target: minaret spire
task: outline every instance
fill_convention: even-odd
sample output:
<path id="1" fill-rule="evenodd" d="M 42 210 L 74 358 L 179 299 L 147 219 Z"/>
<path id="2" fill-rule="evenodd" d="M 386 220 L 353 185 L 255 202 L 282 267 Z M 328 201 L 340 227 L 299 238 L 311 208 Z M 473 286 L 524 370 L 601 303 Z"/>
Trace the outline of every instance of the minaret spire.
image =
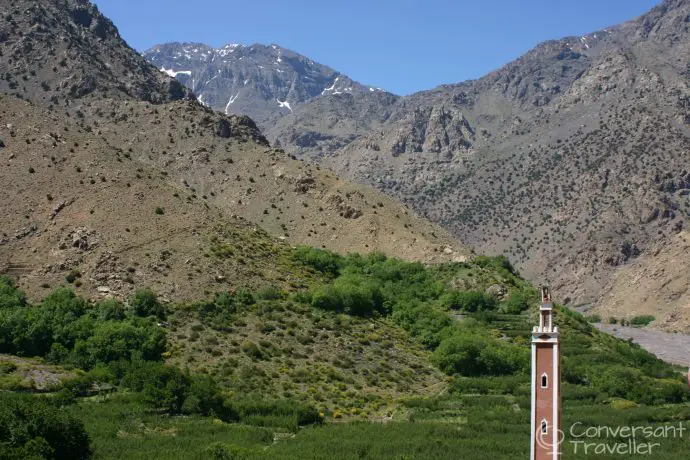
<path id="1" fill-rule="evenodd" d="M 532 405 L 531 420 L 531 460 L 560 460 L 560 444 L 562 440 L 561 421 L 559 332 L 553 321 L 553 306 L 549 287 L 541 287 L 541 305 L 539 311 L 539 325 L 534 327 L 532 333 L 532 367 L 531 400 Z"/>

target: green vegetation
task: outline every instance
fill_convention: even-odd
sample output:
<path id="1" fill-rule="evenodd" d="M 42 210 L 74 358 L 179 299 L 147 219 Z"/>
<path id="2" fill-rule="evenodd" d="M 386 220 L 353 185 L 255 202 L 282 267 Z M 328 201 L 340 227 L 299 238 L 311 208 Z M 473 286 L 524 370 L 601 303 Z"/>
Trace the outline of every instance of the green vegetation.
<path id="1" fill-rule="evenodd" d="M 586 316 L 587 321 L 591 323 L 601 323 L 602 319 L 600 315 L 596 314 L 592 314 L 594 315 L 590 315 Z"/>
<path id="2" fill-rule="evenodd" d="M 536 315 L 537 292 L 502 258 L 479 258 L 475 261 L 427 267 L 388 258 L 380 254 L 342 256 L 310 248 L 296 248 L 283 263 L 312 282 L 291 292 L 274 285 L 220 292 L 207 301 L 163 306 L 152 291 L 139 291 L 125 304 L 113 300 L 91 303 L 60 287 L 39 304 L 30 305 L 8 278 L 0 278 L 0 352 L 33 357 L 76 371 L 46 397 L 26 396 L 21 404 L 52 410 L 53 401 L 65 407 L 61 417 L 83 421 L 97 458 L 273 458 L 298 459 L 336 458 L 517 458 L 527 454 L 529 434 L 529 339 Z M 662 423 L 690 420 L 687 388 L 680 373 L 637 346 L 596 331 L 584 316 L 557 306 L 556 322 L 562 332 L 564 420 L 566 427 L 580 421 L 583 426 Z M 668 458 L 684 458 L 688 447 L 679 440 L 664 440 L 658 451 Z M 33 438 L 12 437 L 18 456 L 48 447 Z M 0 379 L 16 390 L 17 366 L 10 362 L 0 365 Z M 384 417 L 393 421 L 387 424 L 368 423 Z M 36 456 L 51 457 L 42 450 Z M 339 418 L 347 423 L 328 423 Z"/>
<path id="3" fill-rule="evenodd" d="M 640 315 L 633 317 L 630 321 L 630 325 L 636 327 L 643 327 L 648 325 L 656 319 L 653 315 Z"/>
<path id="4" fill-rule="evenodd" d="M 23 395 L 0 392 L 0 458 L 7 459 L 29 459 L 41 458 L 62 459 L 66 460 L 71 459 L 77 460 L 91 458 L 91 450 L 89 444 L 89 438 L 82 422 L 75 417 L 60 410 L 59 405 L 53 403 L 48 399 L 44 399 Z"/>

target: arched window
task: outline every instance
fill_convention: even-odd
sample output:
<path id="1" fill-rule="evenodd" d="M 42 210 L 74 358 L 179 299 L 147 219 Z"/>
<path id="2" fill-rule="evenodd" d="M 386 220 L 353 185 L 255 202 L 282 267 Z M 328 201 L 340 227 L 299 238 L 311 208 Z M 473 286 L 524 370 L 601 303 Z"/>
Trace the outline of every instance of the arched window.
<path id="1" fill-rule="evenodd" d="M 548 386 L 548 377 L 546 373 L 543 373 L 541 377 L 541 387 L 543 388 L 547 388 Z"/>
<path id="2" fill-rule="evenodd" d="M 548 434 L 548 424 L 546 420 L 544 418 L 541 423 L 541 433 L 545 435 Z"/>

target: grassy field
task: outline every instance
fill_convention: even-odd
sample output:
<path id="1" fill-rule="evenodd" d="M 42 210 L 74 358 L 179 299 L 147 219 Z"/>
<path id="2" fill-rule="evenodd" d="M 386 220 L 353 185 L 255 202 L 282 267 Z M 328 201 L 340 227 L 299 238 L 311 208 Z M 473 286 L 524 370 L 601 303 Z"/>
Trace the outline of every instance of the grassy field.
<path id="1" fill-rule="evenodd" d="M 295 433 L 282 429 L 223 423 L 208 417 L 170 417 L 155 414 L 126 395 L 119 395 L 103 400 L 82 401 L 70 410 L 85 422 L 92 439 L 96 458 L 111 459 L 176 459 L 199 458 L 296 459 L 435 459 L 454 458 L 483 459 L 506 459 L 525 458 L 529 453 L 529 406 L 525 398 L 497 395 L 452 395 L 410 402 L 408 420 L 393 420 L 387 423 L 365 422 L 333 423 L 303 428 Z M 690 419 L 690 407 L 686 405 L 662 407 L 633 407 L 623 410 L 601 404 L 582 404 L 572 400 L 565 400 L 564 420 L 567 436 L 563 446 L 564 458 L 592 458 L 592 447 L 587 455 L 582 444 L 574 445 L 569 426 L 581 422 L 573 428 L 575 434 L 581 434 L 588 426 L 678 426 L 679 421 Z M 690 445 L 687 436 L 674 438 L 670 436 L 647 440 L 638 438 L 637 443 L 654 442 L 653 453 L 671 459 L 685 459 Z M 625 438 L 586 437 L 588 443 L 613 446 L 620 442 L 627 443 Z M 597 455 L 596 458 L 634 458 L 634 456 Z"/>

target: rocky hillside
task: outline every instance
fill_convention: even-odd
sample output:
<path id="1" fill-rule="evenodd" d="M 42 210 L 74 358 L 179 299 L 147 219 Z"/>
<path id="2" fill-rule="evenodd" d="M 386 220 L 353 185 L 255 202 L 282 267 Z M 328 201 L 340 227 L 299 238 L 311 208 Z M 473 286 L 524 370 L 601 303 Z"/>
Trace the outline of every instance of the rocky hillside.
<path id="1" fill-rule="evenodd" d="M 111 98 L 133 98 L 159 103 L 181 99 L 187 93 L 177 80 L 151 70 L 147 62 L 123 41 L 114 25 L 86 0 L 62 0 L 29 2 L 17 0 L 0 0 L 2 19 L 0 26 L 0 92 L 9 93 L 44 106 L 68 105 L 73 101 L 94 94 Z"/>
<path id="2" fill-rule="evenodd" d="M 90 4 L 82 1 L 14 1 L 2 2 L 7 12 L 0 39 L 0 75 L 4 76 L 0 109 L 0 180 L 7 185 L 0 200 L 0 212 L 4 217 L 0 238 L 0 271 L 18 276 L 31 295 L 41 296 L 40 290 L 66 282 L 78 285 L 86 295 L 114 295 L 123 297 L 137 287 L 151 286 L 167 298 L 199 298 L 199 294 L 245 283 L 260 283 L 270 280 L 286 285 L 300 284 L 298 274 L 281 272 L 281 248 L 300 243 L 344 252 L 380 250 L 401 257 L 423 261 L 463 259 L 468 255 L 447 233 L 381 193 L 364 186 L 347 183 L 328 170 L 306 164 L 269 145 L 250 118 L 220 114 L 187 97 L 183 86 L 147 63 L 122 41 L 113 25 Z M 93 78 L 85 91 L 71 89 L 83 78 Z M 56 70 L 46 65 L 54 56 Z"/>
<path id="3" fill-rule="evenodd" d="M 154 46 L 142 55 L 163 73 L 175 77 L 196 94 L 199 102 L 215 110 L 228 114 L 246 115 L 255 120 L 272 144 L 285 148 L 288 153 L 318 158 L 347 144 L 361 135 L 379 127 L 390 115 L 389 109 L 399 98 L 381 89 L 363 85 L 328 67 L 277 45 L 251 45 L 229 44 L 217 49 L 198 43 L 170 43 Z"/>
<path id="4" fill-rule="evenodd" d="M 687 0 L 667 0 L 644 16 L 624 24 L 587 35 L 543 43 L 524 56 L 481 79 L 454 85 L 448 85 L 400 99 L 382 129 L 356 140 L 328 157 L 325 162 L 351 179 L 377 186 L 450 230 L 480 252 L 508 254 L 533 281 L 553 283 L 559 297 L 573 303 L 590 303 L 603 296 L 610 277 L 659 242 L 674 238 L 690 221 L 690 145 L 689 30 L 690 4 Z M 688 284 L 688 271 L 678 275 Z M 626 301 L 637 302 L 633 292 Z"/>
<path id="5" fill-rule="evenodd" d="M 671 332 L 690 332 L 690 316 L 687 311 L 690 306 L 690 285 L 687 280 L 690 272 L 690 234 L 685 230 L 677 234 L 660 240 L 633 261 L 616 272 L 605 288 L 601 297 L 596 303 L 596 307 L 589 312 L 598 314 L 605 320 L 610 317 L 619 318 L 629 318 L 640 315 L 650 315 L 656 318 L 653 327 Z"/>

